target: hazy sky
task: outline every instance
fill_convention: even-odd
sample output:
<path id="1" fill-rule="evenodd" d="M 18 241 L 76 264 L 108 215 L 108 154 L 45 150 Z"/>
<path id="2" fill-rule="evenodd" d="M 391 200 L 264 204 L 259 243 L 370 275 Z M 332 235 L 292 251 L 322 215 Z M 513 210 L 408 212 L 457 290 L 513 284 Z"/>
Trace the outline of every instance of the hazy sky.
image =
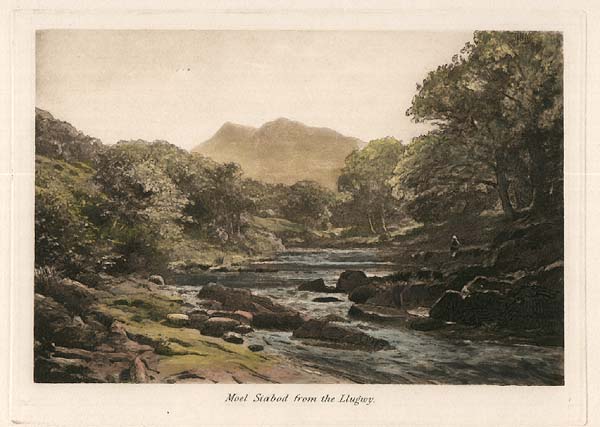
<path id="1" fill-rule="evenodd" d="M 227 121 L 255 126 L 279 117 L 286 117 L 313 126 L 323 126 L 365 140 L 391 135 L 407 141 L 423 132 L 426 127 L 412 123 L 405 113 L 415 93 L 415 84 L 422 81 L 427 72 L 446 62 L 473 36 L 471 32 L 385 32 L 217 31 L 134 31 L 50 30 L 37 33 L 37 106 L 108 144 L 121 139 L 164 139 L 188 149 L 209 138 Z"/>

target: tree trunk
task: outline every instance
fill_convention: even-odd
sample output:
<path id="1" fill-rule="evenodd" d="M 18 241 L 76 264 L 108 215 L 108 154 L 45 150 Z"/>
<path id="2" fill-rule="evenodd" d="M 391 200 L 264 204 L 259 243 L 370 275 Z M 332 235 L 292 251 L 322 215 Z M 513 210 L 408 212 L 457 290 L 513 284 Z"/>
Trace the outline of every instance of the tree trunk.
<path id="1" fill-rule="evenodd" d="M 540 213 L 545 212 L 549 206 L 549 183 L 547 177 L 547 172 L 546 167 L 547 161 L 545 153 L 540 141 L 533 140 L 528 145 L 528 150 L 530 158 L 530 178 L 533 189 L 532 203 L 531 207 L 533 212 Z"/>
<path id="2" fill-rule="evenodd" d="M 383 202 L 382 204 L 380 214 L 383 231 L 387 234 L 388 232 L 385 219 L 385 210 Z"/>
<path id="3" fill-rule="evenodd" d="M 367 216 L 368 216 L 368 220 L 371 231 L 373 234 L 377 234 L 374 228 L 370 213 L 368 213 Z"/>
<path id="4" fill-rule="evenodd" d="M 507 178 L 501 163 L 497 157 L 495 170 L 497 185 L 497 190 L 502 206 L 506 218 L 511 220 L 514 219 L 515 213 L 512 205 L 510 199 L 508 192 L 509 186 L 509 182 Z"/>

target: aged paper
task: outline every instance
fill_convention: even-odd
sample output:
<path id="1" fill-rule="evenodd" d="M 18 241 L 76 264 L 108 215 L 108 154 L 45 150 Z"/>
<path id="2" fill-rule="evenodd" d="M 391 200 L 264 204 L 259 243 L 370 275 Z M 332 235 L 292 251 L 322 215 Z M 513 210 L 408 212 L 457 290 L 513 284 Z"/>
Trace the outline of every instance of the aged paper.
<path id="1" fill-rule="evenodd" d="M 586 14 L 578 11 L 550 11 L 524 15 L 513 11 L 323 10 L 293 9 L 142 11 L 35 10 L 26 6 L 12 14 L 12 133 L 7 164 L 10 240 L 7 245 L 10 292 L 10 421 L 21 424 L 98 425 L 361 425 L 430 424 L 577 425 L 587 422 L 586 375 L 584 225 Z M 526 223 L 541 191 L 548 193 L 539 240 L 542 250 L 510 241 L 493 261 L 457 289 L 446 287 L 468 268 L 484 264 L 486 245 L 474 236 L 488 216 Z M 441 201 L 420 206 L 420 186 L 411 187 L 411 168 L 434 159 L 453 136 L 468 146 L 462 153 L 450 145 L 442 160 L 471 163 L 456 188 L 447 186 L 457 172 L 434 176 L 444 181 Z M 562 152 L 548 160 L 545 178 L 537 188 L 535 171 L 520 172 L 515 155 L 534 165 L 536 152 L 512 143 L 518 129 L 505 123 L 561 135 Z M 444 222 L 451 213 L 459 218 L 443 233 L 444 244 L 421 247 L 407 239 L 413 227 Z M 549 218 L 564 190 L 564 248 Z M 507 89 L 495 112 L 488 93 L 473 75 Z M 538 290 L 564 261 L 564 287 Z M 199 163 L 204 162 L 197 173 L 214 181 L 197 181 L 170 173 Z M 438 65 L 455 64 L 449 79 L 466 69 L 455 93 Z M 557 59 L 561 59 L 561 93 L 553 93 L 549 83 Z M 529 123 L 521 114 L 540 98 L 544 113 Z M 519 76 L 511 85 L 497 76 L 510 75 L 512 63 Z M 364 298 L 351 292 L 363 285 L 375 294 Z M 86 257 L 104 262 L 97 270 L 87 268 Z M 454 128 L 450 112 L 467 112 Z M 56 333 L 57 315 L 71 322 Z M 563 293 L 564 317 L 553 308 Z M 461 311 L 443 301 L 460 297 Z M 542 92 L 526 92 L 536 77 Z M 81 145 L 61 145 L 63 133 Z M 502 175 L 513 185 L 502 193 Z M 109 147 L 90 161 L 99 145 Z"/>

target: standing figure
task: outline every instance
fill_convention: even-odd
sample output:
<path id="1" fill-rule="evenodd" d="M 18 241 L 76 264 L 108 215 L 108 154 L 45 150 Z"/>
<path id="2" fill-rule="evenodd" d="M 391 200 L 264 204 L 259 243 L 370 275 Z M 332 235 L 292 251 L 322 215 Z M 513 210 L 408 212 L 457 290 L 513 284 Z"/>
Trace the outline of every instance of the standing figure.
<path id="1" fill-rule="evenodd" d="M 459 248 L 461 244 L 458 239 L 456 235 L 453 235 L 451 241 L 450 245 L 450 249 L 451 257 L 454 258 L 455 258 L 458 252 Z"/>

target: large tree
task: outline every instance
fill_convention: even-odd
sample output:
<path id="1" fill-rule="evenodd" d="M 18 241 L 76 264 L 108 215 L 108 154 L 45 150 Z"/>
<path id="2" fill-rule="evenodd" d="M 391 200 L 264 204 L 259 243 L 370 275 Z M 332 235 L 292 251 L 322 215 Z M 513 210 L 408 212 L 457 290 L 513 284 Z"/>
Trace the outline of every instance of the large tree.
<path id="1" fill-rule="evenodd" d="M 428 74 L 422 85 L 417 86 L 418 91 L 407 114 L 419 122 L 426 121 L 435 124 L 446 140 L 463 147 L 464 160 L 488 164 L 484 171 L 492 170 L 494 176 L 493 185 L 496 190 L 506 216 L 512 218 L 514 214 L 510 185 L 518 181 L 524 185 L 518 174 L 522 163 L 527 164 L 527 177 L 533 193 L 531 207 L 535 213 L 547 213 L 550 207 L 562 206 L 563 88 L 562 78 L 563 74 L 562 37 L 559 33 L 537 32 L 475 32 L 473 42 L 467 43 L 460 53 L 454 56 L 451 63 L 443 65 Z"/>

